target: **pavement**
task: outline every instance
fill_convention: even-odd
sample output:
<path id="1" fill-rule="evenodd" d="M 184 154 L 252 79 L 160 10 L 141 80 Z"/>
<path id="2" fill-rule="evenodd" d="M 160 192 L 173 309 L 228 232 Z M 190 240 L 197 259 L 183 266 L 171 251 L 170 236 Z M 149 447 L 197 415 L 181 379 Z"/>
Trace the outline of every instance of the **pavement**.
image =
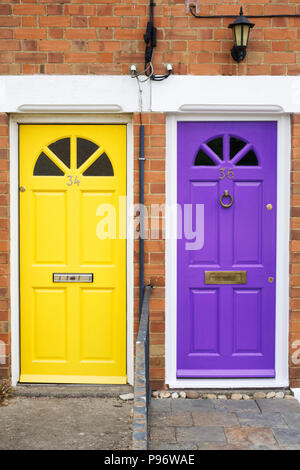
<path id="1" fill-rule="evenodd" d="M 300 450 L 300 403 L 293 397 L 281 399 L 263 399 L 237 400 L 205 399 L 201 398 L 195 399 L 166 399 L 156 398 L 151 400 L 150 413 L 150 450 L 157 450 Z"/>
<path id="2" fill-rule="evenodd" d="M 6 406 L 0 406 L 0 450 L 127 450 L 132 448 L 132 427 L 131 412 L 133 405 L 133 401 L 122 401 L 119 397 L 119 393 L 127 393 L 129 388 L 107 387 L 77 387 L 53 386 L 29 387 L 23 386 L 19 388 L 17 386 L 11 399 L 6 400 Z"/>

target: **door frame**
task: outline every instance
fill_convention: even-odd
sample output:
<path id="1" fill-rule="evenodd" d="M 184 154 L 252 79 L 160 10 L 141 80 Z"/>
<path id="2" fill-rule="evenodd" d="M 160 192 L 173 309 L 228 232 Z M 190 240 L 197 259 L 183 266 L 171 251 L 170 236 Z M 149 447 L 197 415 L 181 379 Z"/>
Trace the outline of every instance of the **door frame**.
<path id="1" fill-rule="evenodd" d="M 228 113 L 221 111 L 212 113 L 174 114 L 167 116 L 166 131 L 166 204 L 168 209 L 166 213 L 166 234 L 176 233 L 176 212 L 169 209 L 177 204 L 177 121 L 276 121 L 278 126 L 277 145 L 278 150 L 277 159 L 277 200 L 276 259 L 276 321 L 275 344 L 275 378 L 251 378 L 181 379 L 177 379 L 176 374 L 177 339 L 177 296 L 173 294 L 177 291 L 177 239 L 166 236 L 166 295 L 165 299 L 166 333 L 165 337 L 166 371 L 166 383 L 172 388 L 261 388 L 284 387 L 289 386 L 288 361 L 289 303 L 289 274 L 290 184 L 291 134 L 289 114 L 260 113 L 236 112 Z"/>
<path id="2" fill-rule="evenodd" d="M 12 385 L 14 386 L 18 383 L 20 375 L 20 310 L 19 301 L 20 297 L 19 268 L 20 259 L 19 254 L 19 140 L 18 124 L 125 124 L 127 128 L 126 140 L 127 144 L 126 153 L 126 164 L 127 168 L 126 177 L 127 203 L 127 227 L 126 250 L 126 333 L 127 355 L 126 359 L 127 369 L 127 382 L 132 385 L 134 380 L 134 338 L 133 333 L 134 311 L 134 268 L 133 263 L 134 249 L 133 238 L 128 235 L 133 232 L 134 222 L 130 210 L 133 205 L 133 180 L 134 176 L 133 169 L 133 130 L 132 117 L 127 114 L 110 115 L 82 114 L 25 114 L 11 114 L 9 124 L 10 146 L 10 287 L 11 309 L 11 361 Z"/>

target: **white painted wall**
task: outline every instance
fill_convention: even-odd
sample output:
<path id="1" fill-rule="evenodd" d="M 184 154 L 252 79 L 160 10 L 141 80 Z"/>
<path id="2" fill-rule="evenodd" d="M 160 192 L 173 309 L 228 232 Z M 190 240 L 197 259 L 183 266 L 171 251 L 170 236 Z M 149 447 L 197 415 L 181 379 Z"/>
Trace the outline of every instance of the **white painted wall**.
<path id="1" fill-rule="evenodd" d="M 294 388 L 292 389 L 291 389 L 294 394 L 295 398 L 299 401 L 300 404 L 300 388 Z"/>

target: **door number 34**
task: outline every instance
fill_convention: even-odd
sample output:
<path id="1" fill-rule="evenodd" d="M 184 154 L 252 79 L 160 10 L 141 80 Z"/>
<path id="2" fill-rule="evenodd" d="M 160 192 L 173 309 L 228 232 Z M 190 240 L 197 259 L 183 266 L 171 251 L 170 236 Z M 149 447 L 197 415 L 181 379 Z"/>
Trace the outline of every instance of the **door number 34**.
<path id="1" fill-rule="evenodd" d="M 219 179 L 224 179 L 226 177 L 229 179 L 233 179 L 234 177 L 234 172 L 232 170 L 228 169 L 226 173 L 226 169 L 220 169 L 220 172 Z"/>
<path id="2" fill-rule="evenodd" d="M 69 179 L 66 184 L 69 186 L 71 186 L 73 184 L 77 184 L 79 187 L 80 181 L 77 177 L 77 175 L 73 176 L 71 175 L 67 175 L 68 180 Z"/>

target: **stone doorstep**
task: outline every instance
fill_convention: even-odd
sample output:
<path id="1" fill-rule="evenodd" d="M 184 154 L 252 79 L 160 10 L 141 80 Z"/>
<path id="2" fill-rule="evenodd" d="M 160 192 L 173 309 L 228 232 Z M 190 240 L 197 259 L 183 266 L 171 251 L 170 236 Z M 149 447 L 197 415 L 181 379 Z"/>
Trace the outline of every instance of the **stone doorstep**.
<path id="1" fill-rule="evenodd" d="M 133 387 L 129 385 L 81 385 L 51 384 L 19 384 L 12 388 L 13 396 L 28 397 L 43 397 L 66 398 L 82 398 L 86 397 L 103 398 L 119 398 L 119 395 L 133 392 Z"/>

